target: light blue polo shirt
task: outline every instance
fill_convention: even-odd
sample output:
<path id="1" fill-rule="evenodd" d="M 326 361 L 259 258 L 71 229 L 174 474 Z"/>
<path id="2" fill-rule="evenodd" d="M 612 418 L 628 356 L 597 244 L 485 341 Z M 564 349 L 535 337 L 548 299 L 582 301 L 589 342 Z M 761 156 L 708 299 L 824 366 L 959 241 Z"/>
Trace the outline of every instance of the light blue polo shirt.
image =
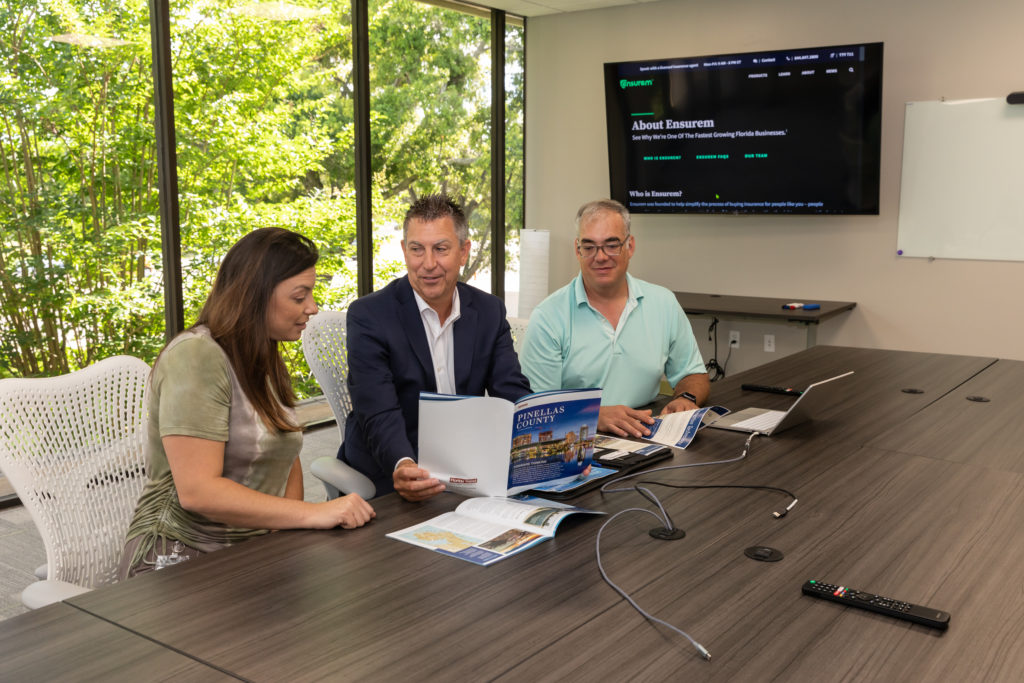
<path id="1" fill-rule="evenodd" d="M 666 288 L 634 278 L 627 273 L 629 298 L 616 328 L 589 304 L 581 274 L 549 296 L 533 311 L 519 360 L 534 392 L 549 390 L 597 387 L 603 388 L 602 405 L 625 405 L 636 408 L 651 402 L 657 396 L 663 374 L 673 387 L 685 376 L 706 371 L 689 322 L 673 293 Z"/>

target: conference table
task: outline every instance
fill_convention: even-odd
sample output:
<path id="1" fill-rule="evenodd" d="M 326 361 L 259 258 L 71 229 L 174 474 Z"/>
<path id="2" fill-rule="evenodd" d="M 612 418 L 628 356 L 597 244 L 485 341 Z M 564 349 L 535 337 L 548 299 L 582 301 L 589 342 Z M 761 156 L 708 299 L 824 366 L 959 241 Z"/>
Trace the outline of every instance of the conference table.
<path id="1" fill-rule="evenodd" d="M 825 407 L 823 417 L 769 437 L 757 437 L 742 460 L 744 434 L 706 428 L 667 464 L 692 466 L 653 472 L 635 479 L 685 485 L 758 485 L 784 488 L 800 502 L 781 520 L 772 516 L 792 500 L 778 491 L 737 488 L 680 489 L 647 483 L 686 537 L 672 542 L 651 538 L 654 506 L 633 491 L 583 494 L 575 503 L 610 515 L 574 515 L 564 521 L 553 539 L 486 568 L 386 538 L 386 534 L 450 511 L 460 500 L 450 493 L 413 505 L 392 494 L 373 500 L 378 519 L 359 530 L 278 532 L 0 623 L 0 680 L 60 679 L 71 667 L 55 656 L 69 651 L 86 671 L 116 671 L 114 678 L 280 681 L 343 680 L 573 681 L 577 680 L 840 681 L 1024 680 L 1024 524 L 1023 362 L 964 356 L 818 346 L 713 384 L 711 402 L 734 409 L 755 406 L 785 409 L 793 397 L 741 390 L 741 382 L 799 387 L 853 369 L 844 397 Z M 802 595 L 802 583 L 813 578 L 940 609 L 953 615 L 945 632 Z M 645 619 L 603 581 L 595 560 L 595 540 L 602 524 L 601 561 L 610 578 L 651 614 L 689 633 L 712 654 L 706 662 L 681 635 Z M 748 559 L 743 550 L 762 545 L 782 551 L 780 562 Z M 149 674 L 138 676 L 140 655 L 151 654 Z M 80 646 L 89 633 L 98 634 L 91 651 Z"/>

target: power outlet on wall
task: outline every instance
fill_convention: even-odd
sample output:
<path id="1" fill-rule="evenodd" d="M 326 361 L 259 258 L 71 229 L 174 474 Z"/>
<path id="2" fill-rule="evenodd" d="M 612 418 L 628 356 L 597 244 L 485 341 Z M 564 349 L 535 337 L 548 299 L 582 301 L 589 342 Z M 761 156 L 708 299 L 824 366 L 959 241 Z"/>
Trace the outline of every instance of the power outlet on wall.
<path id="1" fill-rule="evenodd" d="M 764 352 L 775 352 L 775 336 L 772 334 L 764 334 Z"/>
<path id="2" fill-rule="evenodd" d="M 740 345 L 740 332 L 735 330 L 729 331 L 729 346 L 732 348 L 738 348 Z"/>

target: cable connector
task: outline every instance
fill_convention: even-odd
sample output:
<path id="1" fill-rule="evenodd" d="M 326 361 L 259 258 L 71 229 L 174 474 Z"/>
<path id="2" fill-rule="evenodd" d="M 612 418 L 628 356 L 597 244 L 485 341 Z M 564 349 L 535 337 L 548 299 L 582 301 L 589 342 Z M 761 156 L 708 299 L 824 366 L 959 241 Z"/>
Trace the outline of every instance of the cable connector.
<path id="1" fill-rule="evenodd" d="M 694 643 L 701 654 L 702 658 L 706 661 L 710 661 L 711 657 L 710 653 L 705 647 L 698 643 Z"/>
<path id="2" fill-rule="evenodd" d="M 798 503 L 798 499 L 794 498 L 794 499 L 790 505 L 786 507 L 783 511 L 779 512 L 772 512 L 773 516 L 777 519 L 780 519 L 786 516 L 791 509 Z"/>

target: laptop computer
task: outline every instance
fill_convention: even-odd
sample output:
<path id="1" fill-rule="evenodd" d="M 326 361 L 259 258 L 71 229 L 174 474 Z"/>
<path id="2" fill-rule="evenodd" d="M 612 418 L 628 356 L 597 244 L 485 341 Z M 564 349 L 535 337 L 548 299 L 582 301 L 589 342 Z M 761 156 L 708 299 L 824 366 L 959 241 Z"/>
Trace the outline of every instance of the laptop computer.
<path id="1" fill-rule="evenodd" d="M 797 399 L 787 411 L 773 410 L 752 407 L 725 415 L 707 427 L 750 433 L 755 432 L 765 435 L 772 435 L 810 420 L 817 416 L 822 408 L 830 404 L 832 398 L 838 395 L 843 383 L 837 381 L 854 374 L 852 370 L 846 373 L 810 385 Z"/>

